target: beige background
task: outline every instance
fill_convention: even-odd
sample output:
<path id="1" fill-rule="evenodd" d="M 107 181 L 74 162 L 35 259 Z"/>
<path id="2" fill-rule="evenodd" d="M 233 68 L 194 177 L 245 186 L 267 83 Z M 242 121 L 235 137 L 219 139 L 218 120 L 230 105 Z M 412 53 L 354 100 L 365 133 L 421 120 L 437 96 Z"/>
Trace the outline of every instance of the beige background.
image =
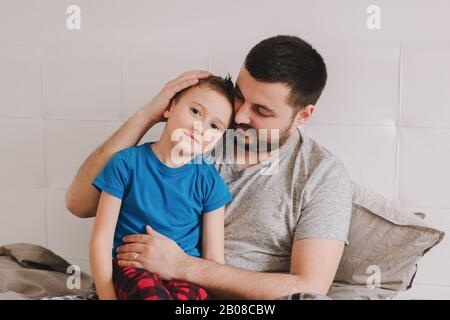
<path id="1" fill-rule="evenodd" d="M 426 298 L 450 298 L 450 194 L 448 184 L 450 180 L 450 26 L 450 0 L 421 1 L 416 0 L 378 1 L 353 0 L 237 1 L 115 1 L 111 0 L 47 1 L 0 0 L 0 244 L 15 242 L 31 242 L 46 246 L 88 271 L 88 242 L 93 221 L 77 219 L 65 210 L 64 194 L 77 169 L 88 154 L 126 120 L 128 116 L 149 100 L 167 80 L 188 69 L 202 68 L 224 75 L 227 71 L 236 74 L 247 50 L 262 38 L 278 34 L 294 34 L 302 37 L 316 46 L 325 58 L 329 72 L 329 82 L 311 123 L 303 128 L 306 133 L 337 154 L 344 162 L 354 180 L 392 199 L 400 201 L 403 206 L 425 212 L 430 223 L 448 232 L 445 241 L 422 260 L 413 290 L 401 297 Z M 81 30 L 69 31 L 66 27 L 66 7 L 74 3 L 81 7 Z M 368 30 L 366 9 L 371 3 L 381 6 L 381 30 Z M 147 141 L 158 137 L 162 127 L 158 126 L 142 140 Z"/>

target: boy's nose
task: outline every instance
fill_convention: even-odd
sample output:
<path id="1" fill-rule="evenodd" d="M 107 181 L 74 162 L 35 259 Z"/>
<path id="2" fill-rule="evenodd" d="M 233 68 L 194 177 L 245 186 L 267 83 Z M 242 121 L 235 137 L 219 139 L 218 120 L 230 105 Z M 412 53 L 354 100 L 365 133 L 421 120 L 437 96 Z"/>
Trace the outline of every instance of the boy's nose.
<path id="1" fill-rule="evenodd" d="M 194 121 L 193 132 L 194 134 L 198 135 L 202 135 L 205 130 L 205 123 L 204 123 L 201 121 Z"/>

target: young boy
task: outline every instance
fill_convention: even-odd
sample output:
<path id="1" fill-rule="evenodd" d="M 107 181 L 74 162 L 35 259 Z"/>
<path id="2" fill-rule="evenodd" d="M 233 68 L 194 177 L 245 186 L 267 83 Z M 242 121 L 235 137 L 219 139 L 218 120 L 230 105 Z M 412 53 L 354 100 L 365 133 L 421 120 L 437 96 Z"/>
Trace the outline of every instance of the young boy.
<path id="1" fill-rule="evenodd" d="M 164 112 L 164 116 L 167 120 L 166 126 L 159 141 L 128 148 L 116 153 L 92 183 L 97 189 L 102 190 L 90 245 L 90 257 L 93 279 L 100 299 L 207 299 L 207 292 L 202 288 L 190 283 L 175 280 L 164 281 L 157 275 L 146 270 L 130 266 L 119 267 L 116 257 L 116 248 L 123 244 L 122 239 L 126 235 L 144 233 L 147 225 L 175 241 L 188 254 L 224 263 L 224 206 L 232 200 L 232 196 L 213 164 L 206 163 L 201 154 L 213 148 L 231 123 L 233 112 L 234 89 L 230 77 L 225 79 L 211 75 L 197 84 L 178 93 L 172 101 L 169 109 Z"/>

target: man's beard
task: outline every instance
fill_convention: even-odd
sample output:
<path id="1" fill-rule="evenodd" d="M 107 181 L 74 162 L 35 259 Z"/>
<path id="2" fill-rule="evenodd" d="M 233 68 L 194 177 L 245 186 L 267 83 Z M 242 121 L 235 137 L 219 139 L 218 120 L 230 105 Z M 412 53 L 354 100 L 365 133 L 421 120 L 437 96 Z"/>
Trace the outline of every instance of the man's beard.
<path id="1" fill-rule="evenodd" d="M 292 127 L 294 121 L 292 120 L 285 130 L 277 129 L 263 129 L 257 130 L 247 125 L 237 125 L 240 127 L 247 129 L 253 130 L 252 140 L 249 144 L 245 142 L 246 137 L 244 136 L 238 137 L 234 135 L 234 143 L 238 145 L 238 147 L 245 149 L 247 153 L 248 152 L 258 153 L 259 152 L 269 153 L 282 147 L 286 143 L 290 136 Z M 272 141 L 274 137 L 271 134 L 271 130 L 278 130 L 278 138 L 276 141 Z M 270 135 L 270 142 L 268 139 L 264 139 L 262 134 L 260 130 L 268 130 L 266 137 Z M 237 124 L 233 123 L 232 127 L 235 131 Z"/>

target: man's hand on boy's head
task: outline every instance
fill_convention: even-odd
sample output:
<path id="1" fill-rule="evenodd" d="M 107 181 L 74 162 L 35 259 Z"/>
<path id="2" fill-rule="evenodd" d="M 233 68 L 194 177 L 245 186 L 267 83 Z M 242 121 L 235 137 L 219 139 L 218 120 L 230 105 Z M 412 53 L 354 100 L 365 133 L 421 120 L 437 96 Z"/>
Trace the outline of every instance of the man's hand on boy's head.
<path id="1" fill-rule="evenodd" d="M 194 70 L 183 73 L 176 78 L 166 83 L 166 84 L 162 89 L 144 108 L 148 110 L 152 116 L 153 120 L 159 122 L 165 121 L 165 118 L 163 116 L 164 111 L 167 110 L 173 97 L 179 92 L 185 89 L 198 83 L 199 79 L 208 78 L 211 74 L 210 72 L 201 70 Z"/>
<path id="2" fill-rule="evenodd" d="M 180 279 L 181 266 L 188 255 L 179 247 L 175 241 L 159 233 L 147 226 L 146 228 L 147 234 L 137 234 L 126 236 L 122 239 L 126 244 L 117 248 L 117 257 L 119 266 L 134 266 L 138 268 L 142 268 L 157 274 L 164 280 Z"/>

